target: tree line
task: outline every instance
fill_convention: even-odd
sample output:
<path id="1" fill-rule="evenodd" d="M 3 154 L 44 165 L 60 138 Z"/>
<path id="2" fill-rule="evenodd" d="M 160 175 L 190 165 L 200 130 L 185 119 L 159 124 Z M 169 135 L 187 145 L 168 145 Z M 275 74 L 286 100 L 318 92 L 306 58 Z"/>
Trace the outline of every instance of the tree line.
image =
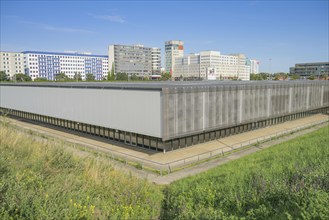
<path id="1" fill-rule="evenodd" d="M 75 74 L 72 79 L 64 73 L 62 72 L 55 75 L 53 80 L 41 77 L 39 78 L 34 79 L 35 82 L 45 82 L 49 81 L 66 82 L 77 82 L 88 81 L 86 82 L 96 81 L 95 76 L 94 74 L 90 73 L 85 74 L 85 79 L 82 79 L 82 77 L 80 73 L 75 73 Z M 136 74 L 131 75 L 123 72 L 123 73 L 120 72 L 115 74 L 114 70 L 114 66 L 112 64 L 112 70 L 108 72 L 108 75 L 102 78 L 101 81 L 148 81 L 152 79 L 148 76 L 140 76 Z M 5 71 L 0 71 L 0 81 L 26 82 L 28 82 L 32 81 L 31 77 L 25 74 L 20 73 L 16 74 L 12 77 L 11 77 L 4 72 Z M 163 73 L 159 79 L 158 80 L 166 81 L 171 79 L 171 77 L 170 73 Z"/>
<path id="2" fill-rule="evenodd" d="M 313 80 L 315 79 L 328 80 L 328 75 L 326 74 L 322 74 L 319 76 L 311 75 L 305 78 L 297 74 L 293 74 L 281 72 L 276 73 L 272 74 L 264 72 L 260 72 L 262 73 L 254 74 L 255 73 L 250 74 L 250 80 L 293 80 L 304 79 Z"/>

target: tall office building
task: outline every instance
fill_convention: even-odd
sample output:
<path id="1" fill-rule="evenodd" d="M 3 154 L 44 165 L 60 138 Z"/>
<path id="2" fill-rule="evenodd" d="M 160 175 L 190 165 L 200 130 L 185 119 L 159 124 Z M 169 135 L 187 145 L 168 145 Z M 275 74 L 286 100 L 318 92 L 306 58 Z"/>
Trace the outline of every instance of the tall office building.
<path id="1" fill-rule="evenodd" d="M 162 49 L 153 47 L 151 50 L 152 62 L 152 74 L 155 75 L 160 75 L 161 73 L 161 50 Z"/>
<path id="2" fill-rule="evenodd" d="M 250 59 L 250 73 L 254 74 L 258 74 L 259 72 L 259 62 L 258 60 Z"/>
<path id="3" fill-rule="evenodd" d="M 19 73 L 23 73 L 23 75 L 25 71 L 24 60 L 24 54 L 19 52 L 7 52 L 1 51 L 0 54 L 0 71 L 4 71 L 10 78 L 13 78 L 14 75 Z"/>
<path id="4" fill-rule="evenodd" d="M 200 78 L 209 80 L 222 79 L 229 79 L 236 78 L 242 80 L 250 80 L 250 66 L 246 64 L 246 59 L 245 55 L 241 54 L 227 55 L 222 55 L 217 51 L 202 51 L 198 54 L 193 54 L 187 55 L 183 57 L 179 57 L 175 59 L 175 65 L 173 75 L 176 79 L 177 77 L 190 78 Z"/>
<path id="5" fill-rule="evenodd" d="M 165 71 L 170 73 L 173 74 L 174 70 L 175 63 L 175 58 L 184 56 L 184 50 L 183 41 L 180 41 L 172 40 L 170 41 L 166 41 L 165 44 Z"/>
<path id="6" fill-rule="evenodd" d="M 25 73 L 30 76 L 33 80 L 36 78 L 46 78 L 49 80 L 54 80 L 56 74 L 63 73 L 69 77 L 73 79 L 76 74 L 80 74 L 83 80 L 84 78 L 85 80 L 86 74 L 93 74 L 96 80 L 101 80 L 107 77 L 108 73 L 108 57 L 103 55 L 80 54 L 76 53 L 69 53 L 47 52 L 29 51 L 25 51 L 21 53 L 23 53 L 25 57 L 26 64 Z"/>
<path id="7" fill-rule="evenodd" d="M 115 74 L 120 73 L 127 73 L 129 76 L 134 74 L 138 76 L 150 76 L 154 72 L 160 72 L 161 60 L 161 49 L 157 48 L 144 47 L 143 45 L 109 45 L 109 69 L 111 70 L 114 64 L 114 70 Z"/>

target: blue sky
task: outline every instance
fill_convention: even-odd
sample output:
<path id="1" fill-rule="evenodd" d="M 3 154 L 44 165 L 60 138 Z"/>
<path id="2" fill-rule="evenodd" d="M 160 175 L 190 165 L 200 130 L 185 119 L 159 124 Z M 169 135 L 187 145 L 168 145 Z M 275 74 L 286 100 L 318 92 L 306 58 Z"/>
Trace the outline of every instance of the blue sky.
<path id="1" fill-rule="evenodd" d="M 89 52 L 107 55 L 108 44 L 141 44 L 151 47 L 160 47 L 164 51 L 164 41 L 175 39 L 185 41 L 185 54 L 197 52 L 204 50 L 217 50 L 223 54 L 238 53 L 244 53 L 249 57 L 260 61 L 260 71 L 266 71 L 277 72 L 281 71 L 288 72 L 290 67 L 296 63 L 328 61 L 329 57 L 328 32 L 328 1 L 205 1 L 72 1 L 7 1 L 1 0 L 1 31 L 0 36 L 1 50 L 10 51 L 20 51 L 29 50 L 59 52 L 68 51 Z"/>

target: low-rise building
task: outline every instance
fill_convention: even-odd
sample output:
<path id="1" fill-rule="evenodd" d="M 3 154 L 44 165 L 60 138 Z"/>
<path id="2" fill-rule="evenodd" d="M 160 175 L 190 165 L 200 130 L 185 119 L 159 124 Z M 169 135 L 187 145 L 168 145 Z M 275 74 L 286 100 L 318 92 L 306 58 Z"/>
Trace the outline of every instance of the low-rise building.
<path id="1" fill-rule="evenodd" d="M 49 80 L 54 80 L 56 75 L 56 74 L 63 73 L 69 77 L 73 79 L 76 74 L 80 74 L 81 78 L 85 80 L 86 74 L 93 74 L 96 81 L 107 77 L 108 73 L 108 57 L 103 55 L 82 54 L 76 53 L 69 53 L 49 52 L 29 51 L 25 51 L 21 53 L 23 53 L 25 57 L 26 64 L 25 73 L 30 76 L 33 80 L 37 78 L 46 78 Z"/>
<path id="2" fill-rule="evenodd" d="M 314 63 L 301 63 L 295 64 L 295 67 L 291 67 L 290 70 L 290 74 L 296 74 L 302 77 L 308 77 L 314 75 L 312 76 L 328 75 L 329 73 L 329 62 L 316 62 Z"/>

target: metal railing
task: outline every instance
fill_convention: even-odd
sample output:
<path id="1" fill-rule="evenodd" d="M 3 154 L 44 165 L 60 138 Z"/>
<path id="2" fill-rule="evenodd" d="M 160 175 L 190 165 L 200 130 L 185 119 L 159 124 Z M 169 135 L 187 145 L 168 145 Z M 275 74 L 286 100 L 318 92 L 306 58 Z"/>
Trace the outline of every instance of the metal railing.
<path id="1" fill-rule="evenodd" d="M 262 142 L 292 133 L 317 125 L 327 122 L 329 120 L 323 120 L 319 121 L 310 123 L 290 129 L 273 133 L 245 141 L 236 143 L 231 145 L 225 144 L 225 146 L 223 147 L 195 155 L 165 163 L 162 163 L 121 152 L 109 149 L 105 147 L 97 146 L 93 146 L 93 148 L 100 151 L 105 152 L 109 154 L 110 158 L 123 162 L 126 164 L 130 164 L 134 163 L 137 168 L 144 169 L 149 169 L 157 172 L 161 175 L 170 173 L 178 169 L 183 168 L 192 164 L 211 159 L 217 157 L 226 155 L 243 148 L 252 145 L 256 145 Z"/>

